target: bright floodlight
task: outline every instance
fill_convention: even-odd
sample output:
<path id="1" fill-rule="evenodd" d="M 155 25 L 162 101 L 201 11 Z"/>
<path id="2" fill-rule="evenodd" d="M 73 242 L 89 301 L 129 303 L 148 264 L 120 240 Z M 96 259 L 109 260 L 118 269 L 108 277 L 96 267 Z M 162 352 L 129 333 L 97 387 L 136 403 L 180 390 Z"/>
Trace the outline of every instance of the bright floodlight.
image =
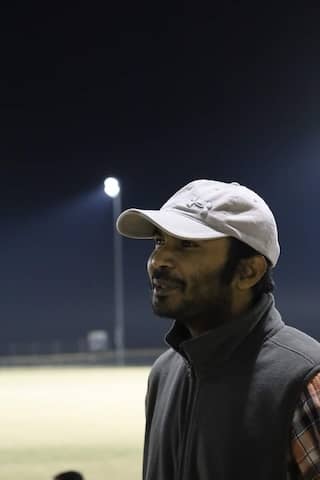
<path id="1" fill-rule="evenodd" d="M 112 177 L 108 177 L 104 182 L 104 190 L 105 192 L 109 197 L 114 198 L 118 195 L 120 191 L 120 187 L 119 182 L 116 178 Z"/>

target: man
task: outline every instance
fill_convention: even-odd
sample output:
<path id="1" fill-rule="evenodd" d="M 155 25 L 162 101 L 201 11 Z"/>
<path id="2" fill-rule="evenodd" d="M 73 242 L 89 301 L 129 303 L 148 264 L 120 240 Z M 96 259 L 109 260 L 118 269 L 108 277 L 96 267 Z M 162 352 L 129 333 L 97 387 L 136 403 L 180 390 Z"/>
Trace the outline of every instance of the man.
<path id="1" fill-rule="evenodd" d="M 188 184 L 171 197 L 159 211 L 130 209 L 122 213 L 117 222 L 118 231 L 129 238 L 154 238 L 155 247 L 148 261 L 148 272 L 152 288 L 152 303 L 155 314 L 175 319 L 166 339 L 170 347 L 155 363 L 150 373 L 146 403 L 146 423 L 143 476 L 145 480 L 251 480 L 320 479 L 320 344 L 303 333 L 284 324 L 274 302 L 272 272 L 280 253 L 276 223 L 273 214 L 262 198 L 249 189 L 238 184 L 198 179 Z"/>

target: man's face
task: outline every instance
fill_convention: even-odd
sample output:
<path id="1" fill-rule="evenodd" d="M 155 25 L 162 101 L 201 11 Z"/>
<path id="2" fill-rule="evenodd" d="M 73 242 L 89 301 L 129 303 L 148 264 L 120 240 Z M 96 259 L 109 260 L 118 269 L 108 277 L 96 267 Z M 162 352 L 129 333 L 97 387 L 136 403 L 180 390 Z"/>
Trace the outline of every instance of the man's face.
<path id="1" fill-rule="evenodd" d="M 152 288 L 152 302 L 153 310 L 157 315 L 176 319 L 187 325 L 194 320 L 208 319 L 215 324 L 219 324 L 230 316 L 233 294 L 232 286 L 224 284 L 220 278 L 228 257 L 229 243 L 229 238 L 197 241 L 182 240 L 157 231 L 154 236 L 155 247 L 148 261 L 148 272 Z"/>

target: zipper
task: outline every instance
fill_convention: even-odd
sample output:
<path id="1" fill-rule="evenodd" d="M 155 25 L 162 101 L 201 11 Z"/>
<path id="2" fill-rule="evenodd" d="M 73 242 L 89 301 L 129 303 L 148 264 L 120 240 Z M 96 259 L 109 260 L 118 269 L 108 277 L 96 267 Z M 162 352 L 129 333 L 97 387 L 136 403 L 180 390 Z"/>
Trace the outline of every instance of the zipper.
<path id="1" fill-rule="evenodd" d="M 193 423 L 192 420 L 196 402 L 197 385 L 197 381 L 192 367 L 189 362 L 186 362 L 188 375 L 190 379 L 191 384 L 190 388 L 189 397 L 186 409 L 186 414 L 185 418 L 189 420 L 184 431 L 179 465 L 178 470 L 177 480 L 186 480 L 187 477 L 183 476 L 187 465 L 188 458 L 187 457 L 188 452 L 188 448 L 190 441 L 190 433 L 193 427 Z"/>

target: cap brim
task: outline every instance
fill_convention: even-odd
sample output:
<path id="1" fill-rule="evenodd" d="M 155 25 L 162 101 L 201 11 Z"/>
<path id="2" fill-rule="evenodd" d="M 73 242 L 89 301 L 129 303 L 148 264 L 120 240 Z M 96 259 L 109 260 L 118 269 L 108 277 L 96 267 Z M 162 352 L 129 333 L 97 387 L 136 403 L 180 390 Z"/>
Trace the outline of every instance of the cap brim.
<path id="1" fill-rule="evenodd" d="M 144 239 L 148 239 L 153 237 L 155 232 L 155 227 L 166 233 L 175 237 L 186 239 L 200 240 L 211 239 L 226 237 L 226 234 L 219 232 L 204 224 L 200 221 L 183 213 L 178 212 L 171 210 L 148 210 L 130 209 L 123 212 L 118 218 L 116 226 L 119 233 L 129 238 Z"/>

